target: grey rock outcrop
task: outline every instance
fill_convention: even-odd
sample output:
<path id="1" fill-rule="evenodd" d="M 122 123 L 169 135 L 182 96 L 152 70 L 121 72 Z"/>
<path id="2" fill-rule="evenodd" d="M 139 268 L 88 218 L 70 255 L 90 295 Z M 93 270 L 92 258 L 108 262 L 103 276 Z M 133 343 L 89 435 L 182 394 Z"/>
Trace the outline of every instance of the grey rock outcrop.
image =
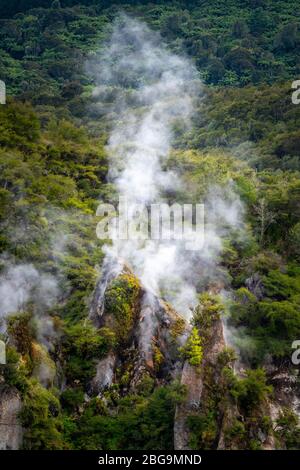
<path id="1" fill-rule="evenodd" d="M 118 380 L 116 371 L 126 371 L 126 363 L 130 365 L 130 372 L 127 386 L 127 390 L 135 391 L 146 375 L 150 375 L 158 383 L 166 383 L 174 378 L 178 371 L 178 348 L 188 336 L 189 327 L 187 323 L 170 305 L 147 290 L 144 286 L 140 285 L 138 299 L 135 308 L 134 322 L 128 335 L 127 343 L 98 362 L 96 375 L 91 383 L 91 392 L 99 394 Z M 114 329 L 115 323 L 112 312 L 107 312 L 105 307 L 106 293 L 112 282 L 120 276 L 134 276 L 129 267 L 120 260 L 118 262 L 107 264 L 96 287 L 90 311 L 90 318 L 97 328 L 106 327 Z M 159 357 L 160 364 L 156 363 Z"/>
<path id="2" fill-rule="evenodd" d="M 14 389 L 8 389 L 4 388 L 0 393 L 0 450 L 17 450 L 21 448 L 22 444 L 22 436 L 23 434 L 21 425 L 18 416 L 21 410 L 22 405 L 20 396 L 18 392 Z"/>
<path id="3" fill-rule="evenodd" d="M 199 368 L 192 366 L 186 361 L 184 364 L 181 377 L 181 384 L 185 386 L 187 394 L 185 399 L 181 404 L 177 406 L 176 410 L 174 426 L 174 444 L 175 450 L 189 450 L 190 433 L 187 420 L 189 415 L 196 413 L 199 409 L 203 395 L 205 375 L 205 370 L 208 365 L 214 367 L 214 365 L 220 352 L 224 349 L 225 345 L 223 326 L 221 318 L 216 318 L 212 323 L 210 334 L 204 349 L 204 360 Z M 214 380 L 218 380 L 217 376 Z"/>

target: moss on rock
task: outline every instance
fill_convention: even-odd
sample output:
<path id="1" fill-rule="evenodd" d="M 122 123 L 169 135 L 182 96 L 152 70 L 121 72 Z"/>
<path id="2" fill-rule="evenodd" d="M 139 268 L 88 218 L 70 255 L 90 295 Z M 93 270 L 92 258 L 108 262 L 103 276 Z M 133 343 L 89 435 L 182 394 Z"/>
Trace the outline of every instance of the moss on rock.
<path id="1" fill-rule="evenodd" d="M 122 274 L 112 281 L 105 294 L 105 311 L 106 323 L 115 333 L 119 344 L 123 344 L 127 343 L 132 329 L 138 313 L 138 307 L 141 290 L 140 284 L 137 278 L 131 273 Z"/>

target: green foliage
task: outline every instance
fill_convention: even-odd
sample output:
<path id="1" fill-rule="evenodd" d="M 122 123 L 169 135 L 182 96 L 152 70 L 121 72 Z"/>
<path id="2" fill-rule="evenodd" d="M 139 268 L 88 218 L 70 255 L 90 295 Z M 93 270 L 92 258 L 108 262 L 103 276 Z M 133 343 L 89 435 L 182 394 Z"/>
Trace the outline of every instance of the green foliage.
<path id="1" fill-rule="evenodd" d="M 130 274 L 121 274 L 109 285 L 105 293 L 105 307 L 106 315 L 109 315 L 112 326 L 112 328 L 116 335 L 119 344 L 123 344 L 127 342 L 132 328 L 137 315 L 137 309 L 140 292 L 140 284 L 136 277 Z"/>
<path id="2" fill-rule="evenodd" d="M 226 366 L 233 365 L 237 358 L 237 356 L 235 350 L 229 347 L 225 347 L 219 354 L 217 360 L 219 365 L 223 368 Z"/>
<path id="3" fill-rule="evenodd" d="M 291 228 L 290 233 L 290 237 L 289 241 L 290 247 L 291 257 L 293 257 L 299 264 L 300 260 L 300 254 L 299 256 L 300 250 L 300 222 L 298 222 Z"/>
<path id="4" fill-rule="evenodd" d="M 159 347 L 154 344 L 152 348 L 153 352 L 153 358 L 154 366 L 157 371 L 159 370 L 164 361 L 164 356 Z"/>
<path id="5" fill-rule="evenodd" d="M 293 178 L 293 173 L 284 173 L 286 170 L 299 171 L 299 156 L 297 152 L 297 146 L 299 134 L 298 125 L 300 115 L 299 106 L 291 106 L 291 81 L 281 81 L 272 85 L 264 83 L 258 86 L 251 85 L 241 88 L 220 87 L 216 89 L 212 88 L 207 90 L 208 96 L 204 105 L 199 108 L 199 117 L 195 121 L 195 126 L 189 137 L 189 143 L 191 147 L 206 151 L 218 148 L 232 152 L 232 146 L 235 155 L 241 160 L 247 161 L 250 165 L 261 170 L 268 169 L 268 173 L 262 174 L 262 181 L 266 177 L 280 180 Z M 289 188 L 281 185 L 278 189 L 285 193 Z M 273 168 L 281 169 L 283 173 L 274 173 Z M 267 189 L 273 191 L 272 185 Z"/>
<path id="6" fill-rule="evenodd" d="M 84 393 L 82 389 L 80 388 L 69 388 L 65 390 L 64 390 L 60 397 L 61 404 L 64 410 L 70 413 L 78 411 L 78 407 L 83 404 L 84 400 Z"/>
<path id="7" fill-rule="evenodd" d="M 40 384 L 32 380 L 29 385 L 29 388 L 24 399 L 20 417 L 22 423 L 25 428 L 24 441 L 24 448 L 30 450 L 49 449 L 47 450 L 64 449 L 65 445 L 62 438 L 62 421 L 59 401 L 52 391 L 44 389 Z"/>
<path id="8" fill-rule="evenodd" d="M 19 315 L 10 316 L 8 320 L 8 328 L 7 330 L 13 339 L 14 343 L 16 346 L 17 351 L 23 355 L 30 353 L 31 349 L 31 344 L 35 334 L 32 322 L 32 315 L 24 313 Z"/>
<path id="9" fill-rule="evenodd" d="M 25 365 L 21 360 L 21 357 L 13 347 L 7 345 L 6 350 L 6 366 L 0 366 L 0 372 L 3 376 L 6 386 L 18 388 L 22 395 L 27 391 L 28 387 L 28 381 L 27 379 L 28 375 L 28 371 Z"/>
<path id="10" fill-rule="evenodd" d="M 187 422 L 190 432 L 190 445 L 192 449 L 216 449 L 218 442 L 218 436 L 223 423 L 226 419 L 227 408 L 231 406 L 230 399 L 230 390 L 235 382 L 235 377 L 231 367 L 235 359 L 235 355 L 229 350 L 224 349 L 219 355 L 215 364 L 210 364 L 209 361 L 204 364 L 202 374 L 202 385 L 201 400 L 199 404 L 195 404 L 195 410 L 190 413 L 187 417 Z"/>
<path id="11" fill-rule="evenodd" d="M 120 398 L 116 404 L 117 413 L 108 413 L 99 398 L 92 400 L 76 423 L 76 426 L 68 436 L 68 438 L 76 449 L 95 450 L 166 450 L 173 448 L 173 430 L 175 406 L 180 402 L 184 395 L 184 390 L 177 384 L 170 386 L 157 388 L 152 394 L 145 396 L 129 395 L 125 398 Z"/>
<path id="12" fill-rule="evenodd" d="M 199 367 L 202 361 L 203 356 L 202 343 L 200 336 L 196 327 L 194 327 L 191 332 L 191 333 L 184 346 L 182 346 L 179 350 L 183 358 L 188 361 L 191 366 Z"/>
<path id="13" fill-rule="evenodd" d="M 214 411 L 211 411 L 207 413 L 202 415 L 190 415 L 187 420 L 189 428 L 191 432 L 191 439 L 190 444 L 192 449 L 196 449 L 200 448 L 203 449 L 207 449 L 211 448 L 216 438 L 218 430 Z"/>
<path id="14" fill-rule="evenodd" d="M 175 339 L 184 333 L 186 327 L 186 323 L 184 319 L 180 317 L 179 318 L 175 320 L 175 321 L 172 325 L 170 330 L 172 338 Z"/>
<path id="15" fill-rule="evenodd" d="M 259 363 L 267 353 L 275 357 L 289 356 L 292 341 L 300 334 L 299 294 L 300 280 L 298 270 L 289 269 L 281 270 L 268 269 L 262 268 L 265 274 L 261 276 L 261 280 L 263 292 L 263 298 L 260 300 L 246 288 L 241 288 L 236 291 L 236 300 L 230 305 L 231 317 L 230 322 L 237 326 L 246 328 L 246 334 L 251 337 L 251 341 L 243 341 L 244 339 L 242 331 L 238 341 L 241 348 L 245 354 L 249 354 L 254 363 Z"/>
<path id="16" fill-rule="evenodd" d="M 68 381 L 72 382 L 75 381 L 83 382 L 85 384 L 92 378 L 95 373 L 96 360 L 102 358 L 108 353 L 110 349 L 114 347 L 116 343 L 115 334 L 108 328 L 104 328 L 97 330 L 87 319 L 65 328 L 65 334 L 63 340 L 63 345 L 64 355 L 67 359 L 65 370 Z"/>
<path id="17" fill-rule="evenodd" d="M 240 193 L 242 198 L 247 202 L 256 198 L 256 181 L 254 171 L 242 162 L 223 151 L 212 150 L 203 152 L 195 149 L 182 151 L 177 150 L 172 152 L 169 159 L 169 164 L 170 168 L 176 170 L 189 187 L 188 193 L 190 200 L 197 202 L 203 200 L 208 190 L 213 186 L 219 186 L 225 189 L 230 184 L 235 183 L 236 190 Z M 202 135 L 198 133 L 199 138 Z"/>
<path id="18" fill-rule="evenodd" d="M 299 17 L 293 1 L 210 1 L 205 4 L 180 0 L 175 2 L 66 0 L 48 2 L 44 0 L 17 1 L 11 0 L 0 11 L 9 20 L 0 20 L 1 79 L 7 83 L 8 105 L 0 107 L 0 251 L 21 262 L 33 262 L 47 272 L 62 275 L 63 302 L 55 308 L 63 335 L 52 357 L 61 362 L 69 386 L 61 395 L 62 415 L 56 394 L 29 380 L 36 360 L 33 342 L 36 330 L 30 316 L 19 312 L 8 320 L 8 331 L 15 348 L 10 344 L 7 349 L 8 364 L 0 370 L 7 386 L 16 387 L 24 398 L 25 448 L 44 449 L 71 448 L 94 449 L 172 449 L 174 408 L 182 392 L 172 387 L 156 388 L 156 381 L 146 373 L 137 390 L 137 394 L 119 398 L 126 386 L 126 371 L 121 388 L 109 392 L 109 410 L 102 400 L 94 399 L 86 406 L 83 395 L 95 371 L 95 363 L 112 349 L 127 346 L 136 320 L 141 287 L 134 276 L 124 274 L 110 284 L 105 300 L 107 325 L 98 331 L 87 321 L 88 299 L 94 288 L 98 273 L 94 266 L 102 262 L 101 243 L 95 240 L 95 210 L 99 201 L 116 201 L 115 188 L 106 182 L 107 162 L 105 147 L 110 121 L 96 113 L 91 81 L 83 67 L 86 57 L 98 48 L 105 49 L 105 40 L 119 7 L 145 21 L 162 35 L 170 50 L 191 57 L 204 81 L 204 94 L 189 131 L 174 128 L 176 140 L 167 165 L 180 175 L 186 189 L 178 198 L 178 202 L 203 202 L 210 187 L 220 187 L 224 197 L 228 186 L 238 193 L 244 205 L 246 228 L 242 238 L 236 233 L 223 243 L 221 280 L 234 288 L 229 321 L 237 328 L 240 350 L 257 367 L 268 354 L 274 359 L 290 357 L 292 341 L 300 335 L 300 293 L 299 132 L 300 106 L 291 105 L 291 82 L 299 73 Z M 236 379 L 230 367 L 235 359 L 231 351 L 224 351 L 218 358 L 217 368 L 223 369 L 221 383 L 213 387 L 208 406 L 190 418 L 192 448 L 211 448 L 215 445 L 225 400 L 235 400 L 245 420 L 234 420 L 227 430 L 227 439 L 236 447 L 260 448 L 256 430 L 267 428 L 264 417 L 257 411 L 271 393 L 262 370 L 247 372 L 245 379 Z M 204 292 L 194 313 L 192 334 L 181 354 L 198 368 L 202 361 L 202 349 L 213 322 L 223 310 L 220 299 Z M 299 448 L 299 435 L 293 414 L 285 411 L 278 421 L 276 436 L 283 448 Z M 207 290 L 211 282 L 204 269 L 198 287 L 200 292 Z M 178 320 L 170 329 L 173 338 L 183 333 L 183 324 Z M 162 352 L 154 345 L 156 372 L 160 371 Z"/>
<path id="19" fill-rule="evenodd" d="M 223 310 L 223 306 L 219 298 L 210 294 L 206 292 L 199 295 L 199 304 L 195 309 L 193 313 L 192 324 L 198 328 L 203 336 L 207 336 L 209 329 L 212 325 L 215 320 L 219 319 L 221 314 Z"/>
<path id="20" fill-rule="evenodd" d="M 68 352 L 72 352 L 79 356 L 91 358 L 99 358 L 109 351 L 110 348 L 114 346 L 115 342 L 114 334 L 107 328 L 102 328 L 101 330 L 97 330 L 87 319 L 70 327 L 66 327 L 65 332 L 65 339 L 64 343 Z"/>
<path id="21" fill-rule="evenodd" d="M 254 370 L 247 370 L 244 378 L 238 378 L 235 374 L 232 367 L 236 356 L 229 350 L 225 350 L 219 354 L 217 363 L 211 367 L 206 367 L 203 374 L 204 384 L 201 403 L 198 412 L 193 413 L 188 419 L 191 431 L 191 442 L 194 449 L 200 448 L 213 449 L 217 447 L 219 440 L 219 430 L 222 429 L 223 441 L 226 449 L 244 449 L 261 448 L 261 435 L 272 435 L 272 423 L 270 417 L 265 415 L 266 407 L 272 391 L 271 387 L 266 384 L 266 377 L 264 371 L 260 369 Z"/>
<path id="22" fill-rule="evenodd" d="M 288 409 L 283 409 L 276 423 L 275 432 L 281 443 L 281 446 L 285 446 L 286 448 L 291 450 L 299 449 L 300 439 L 299 421 L 297 415 L 292 411 Z"/>
<path id="23" fill-rule="evenodd" d="M 5 7 L 4 15 L 9 16 L 19 11 L 23 12 L 15 17 L 3 22 L 3 32 L 0 36 L 0 46 L 5 52 L 6 67 L 10 70 L 9 77 L 5 77 L 8 84 L 25 97 L 33 95 L 34 102 L 44 107 L 59 108 L 65 114 L 73 111 L 78 116 L 83 114 L 84 102 L 82 98 L 84 91 L 79 87 L 73 96 L 66 94 L 66 89 L 73 83 L 83 83 L 86 87 L 88 81 L 78 60 L 89 50 L 94 49 L 105 36 L 105 27 L 115 16 L 121 5 L 124 10 L 141 18 L 160 31 L 164 39 L 174 51 L 187 54 L 192 57 L 199 68 L 203 77 L 211 84 L 241 86 L 262 81 L 271 82 L 282 79 L 294 79 L 297 73 L 299 34 L 294 5 L 291 0 L 284 2 L 268 2 L 262 7 L 252 7 L 249 2 L 232 1 L 228 4 L 215 0 L 204 6 L 183 0 L 175 2 L 121 1 L 109 2 L 88 0 L 61 2 L 62 8 L 51 6 L 44 0 L 32 2 L 10 2 L 10 6 Z M 30 10 L 37 5 L 44 7 L 37 10 Z M 66 96 L 71 98 L 66 106 Z M 75 2 L 81 4 L 74 7 Z"/>
<path id="24" fill-rule="evenodd" d="M 245 426 L 240 420 L 239 422 L 236 418 L 230 427 L 226 429 L 225 433 L 225 437 L 226 441 L 230 442 L 230 447 L 242 448 L 247 434 L 246 431 Z"/>
<path id="25" fill-rule="evenodd" d="M 34 148 L 34 145 L 38 140 L 40 136 L 40 123 L 32 107 L 26 103 L 9 103 L 8 105 L 0 107 L 0 145 L 3 146 L 13 148 L 18 148 L 22 150 L 29 150 Z"/>
<path id="26" fill-rule="evenodd" d="M 254 410 L 258 408 L 267 398 L 272 392 L 272 387 L 266 384 L 266 377 L 265 373 L 263 369 L 259 369 L 255 370 L 247 370 L 245 378 L 241 379 L 236 379 L 234 386 L 231 390 L 232 395 L 237 399 L 239 405 L 248 415 Z"/>

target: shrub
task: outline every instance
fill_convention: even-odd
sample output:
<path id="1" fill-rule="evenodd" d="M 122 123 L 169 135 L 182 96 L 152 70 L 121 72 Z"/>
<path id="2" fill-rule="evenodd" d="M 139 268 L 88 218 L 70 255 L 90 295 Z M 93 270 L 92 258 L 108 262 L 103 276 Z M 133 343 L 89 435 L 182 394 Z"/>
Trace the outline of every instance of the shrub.
<path id="1" fill-rule="evenodd" d="M 6 346 L 6 364 L 0 367 L 0 372 L 1 370 L 6 384 L 9 386 L 15 387 L 23 394 L 25 393 L 28 387 L 28 380 L 27 382 L 28 371 L 25 365 L 21 360 L 20 354 L 11 346 Z"/>
<path id="2" fill-rule="evenodd" d="M 281 413 L 279 417 L 276 422 L 275 432 L 277 437 L 279 438 L 282 444 L 286 446 L 287 449 L 299 449 L 300 443 L 300 437 L 299 420 L 296 414 L 292 410 L 285 408 Z"/>
<path id="3" fill-rule="evenodd" d="M 171 385 L 157 388 L 151 393 L 146 396 L 129 395 L 123 398 L 117 398 L 113 413 L 107 413 L 103 405 L 97 406 L 93 399 L 86 408 L 82 416 L 78 419 L 76 428 L 68 439 L 73 442 L 76 449 L 97 450 L 101 449 L 110 450 L 170 450 L 174 449 L 173 438 L 174 434 L 173 430 L 174 424 L 175 407 L 183 399 L 185 392 L 184 388 L 176 383 Z"/>
<path id="4" fill-rule="evenodd" d="M 115 334 L 108 328 L 96 329 L 89 320 L 85 320 L 76 324 L 65 328 L 65 334 L 63 340 L 63 347 L 64 355 L 67 359 L 65 366 L 65 371 L 69 381 L 78 380 L 86 383 L 93 377 L 97 360 L 105 356 L 116 344 Z"/>
<path id="5" fill-rule="evenodd" d="M 225 431 L 225 436 L 229 446 L 232 448 L 233 446 L 237 446 L 238 448 L 243 447 L 244 441 L 246 437 L 246 431 L 244 423 L 235 419 L 231 426 Z"/>
<path id="6" fill-rule="evenodd" d="M 247 413 L 251 413 L 251 411 L 259 407 L 266 399 L 272 392 L 272 387 L 266 384 L 266 377 L 265 373 L 263 369 L 259 369 L 255 370 L 247 370 L 245 378 L 236 380 L 234 386 L 231 391 L 232 395 L 236 398 L 240 407 Z"/>
<path id="7" fill-rule="evenodd" d="M 115 344 L 115 334 L 108 328 L 103 328 L 99 330 L 94 327 L 90 321 L 86 319 L 74 325 L 65 328 L 64 346 L 67 353 L 76 355 L 83 358 L 102 358 Z"/>
<path id="8" fill-rule="evenodd" d="M 84 392 L 82 388 L 69 388 L 65 390 L 64 390 L 60 397 L 61 401 L 62 407 L 69 412 L 72 412 L 77 411 L 78 407 L 84 402 Z"/>
<path id="9" fill-rule="evenodd" d="M 199 304 L 195 309 L 193 313 L 192 324 L 198 328 L 199 328 L 202 334 L 206 335 L 213 322 L 214 321 L 219 318 L 220 315 L 224 308 L 221 303 L 219 298 L 208 293 L 204 291 L 199 297 Z"/>
<path id="10" fill-rule="evenodd" d="M 111 282 L 105 294 L 105 308 L 106 314 L 113 330 L 116 334 L 117 339 L 120 344 L 124 344 L 127 343 L 137 315 L 137 305 L 140 293 L 140 285 L 136 277 L 131 274 L 123 274 Z"/>
<path id="11" fill-rule="evenodd" d="M 210 449 L 212 446 L 216 438 L 218 430 L 214 411 L 210 411 L 202 415 L 192 415 L 188 416 L 187 422 L 190 430 L 191 431 L 190 442 L 192 449 Z"/>
<path id="12" fill-rule="evenodd" d="M 34 330 L 32 323 L 32 315 L 29 313 L 22 313 L 9 317 L 8 322 L 8 333 L 12 337 L 18 351 L 23 355 L 29 353 L 31 349 L 31 344 L 33 339 L 35 335 Z"/>
<path id="13" fill-rule="evenodd" d="M 29 388 L 25 396 L 23 403 L 23 407 L 20 416 L 22 424 L 25 430 L 24 435 L 24 448 L 30 450 L 48 449 L 49 450 L 60 450 L 66 448 L 62 436 L 62 420 L 59 401 L 55 395 L 49 390 L 44 389 L 37 381 L 30 381 Z"/>
<path id="14" fill-rule="evenodd" d="M 179 350 L 183 358 L 188 361 L 190 365 L 197 367 L 201 364 L 203 356 L 203 352 L 201 344 L 201 339 L 200 339 L 198 331 L 196 327 L 194 327 L 189 338 L 187 340 L 186 344 L 182 347 Z"/>

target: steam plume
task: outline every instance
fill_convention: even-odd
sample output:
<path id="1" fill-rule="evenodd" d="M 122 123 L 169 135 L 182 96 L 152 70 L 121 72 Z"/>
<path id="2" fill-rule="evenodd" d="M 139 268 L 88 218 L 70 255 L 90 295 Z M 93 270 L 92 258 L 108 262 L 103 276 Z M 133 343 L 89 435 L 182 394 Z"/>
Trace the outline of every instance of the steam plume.
<path id="1" fill-rule="evenodd" d="M 13 264 L 6 260 L 6 266 L 0 277 L 0 326 L 3 333 L 6 329 L 6 318 L 13 314 L 26 311 L 29 301 L 36 319 L 38 340 L 49 349 L 51 346 L 51 339 L 55 335 L 51 318 L 46 314 L 47 310 L 55 304 L 57 300 L 59 292 L 57 281 L 53 276 L 40 272 L 31 264 Z"/>
<path id="2" fill-rule="evenodd" d="M 146 25 L 122 15 L 115 23 L 109 44 L 100 54 L 89 61 L 88 68 L 93 75 L 97 85 L 94 93 L 100 114 L 104 114 L 113 123 L 107 148 L 110 158 L 109 180 L 114 183 L 120 196 L 125 197 L 129 204 L 141 204 L 148 205 L 176 198 L 176 191 L 180 189 L 182 184 L 177 174 L 167 168 L 169 153 L 175 137 L 174 127 L 180 133 L 187 129 L 194 111 L 194 104 L 202 93 L 202 86 L 195 67 L 189 60 L 170 53 L 164 45 L 159 35 L 149 30 Z M 145 287 L 151 292 L 165 298 L 182 314 L 188 317 L 192 308 L 197 304 L 197 285 L 201 276 L 215 276 L 218 257 L 222 248 L 222 235 L 240 224 L 242 207 L 240 201 L 229 189 L 227 196 L 215 190 L 207 198 L 208 208 L 205 242 L 201 250 L 186 252 L 183 242 L 172 239 L 163 243 L 150 240 L 115 240 L 112 247 L 106 247 L 107 258 L 121 257 L 128 262 Z"/>

